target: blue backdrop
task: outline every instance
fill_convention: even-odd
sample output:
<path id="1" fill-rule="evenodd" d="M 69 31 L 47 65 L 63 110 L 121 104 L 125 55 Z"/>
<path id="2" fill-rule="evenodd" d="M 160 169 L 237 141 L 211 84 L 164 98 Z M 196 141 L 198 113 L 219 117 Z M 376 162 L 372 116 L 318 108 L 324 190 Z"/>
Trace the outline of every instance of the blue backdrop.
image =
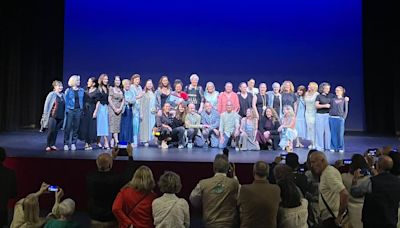
<path id="1" fill-rule="evenodd" d="M 202 0 L 198 1 L 163 1 L 157 0 L 145 1 L 123 0 L 66 0 L 65 25 L 64 74 L 65 80 L 70 74 L 77 73 L 83 77 L 82 84 L 90 76 L 97 76 L 105 71 L 112 78 L 117 74 L 127 79 L 133 73 L 140 73 L 144 80 L 151 77 L 156 84 L 161 75 L 166 74 L 172 79 L 180 78 L 187 83 L 192 72 L 198 72 L 202 86 L 211 79 L 221 91 L 226 81 L 231 81 L 236 85 L 252 77 L 258 82 L 266 82 L 269 86 L 275 81 L 292 80 L 296 86 L 313 81 L 320 83 L 328 80 L 333 86 L 344 85 L 350 97 L 350 111 L 347 123 L 347 129 L 360 130 L 364 128 L 364 120 L 361 31 L 361 0 L 310 0 L 306 1 L 290 0 L 275 1 L 263 0 L 231 1 Z"/>

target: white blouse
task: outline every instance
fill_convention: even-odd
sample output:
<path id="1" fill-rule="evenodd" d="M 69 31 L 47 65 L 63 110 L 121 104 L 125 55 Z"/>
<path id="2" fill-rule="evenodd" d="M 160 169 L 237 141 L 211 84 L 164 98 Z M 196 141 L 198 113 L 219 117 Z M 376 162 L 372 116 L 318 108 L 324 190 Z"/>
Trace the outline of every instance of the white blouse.
<path id="1" fill-rule="evenodd" d="M 186 200 L 182 198 L 178 198 L 175 194 L 170 194 L 166 193 L 160 197 L 154 200 L 152 204 L 152 211 L 154 220 L 154 224 L 156 228 L 168 228 L 172 227 L 177 228 L 188 228 L 190 225 L 190 221 L 189 206 Z"/>

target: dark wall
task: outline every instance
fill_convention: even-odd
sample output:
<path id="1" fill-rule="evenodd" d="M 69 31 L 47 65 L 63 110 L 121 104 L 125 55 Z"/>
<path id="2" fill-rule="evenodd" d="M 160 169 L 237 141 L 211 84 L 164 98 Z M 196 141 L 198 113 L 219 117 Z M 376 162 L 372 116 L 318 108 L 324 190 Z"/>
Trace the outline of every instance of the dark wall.
<path id="1" fill-rule="evenodd" d="M 1 1 L 0 10 L 0 73 L 1 77 L 0 104 L 0 131 L 17 129 L 23 127 L 36 125 L 38 127 L 44 99 L 49 90 L 53 79 L 62 79 L 63 53 L 64 1 L 38 0 L 29 2 L 23 1 Z M 400 84 L 400 41 L 398 33 L 400 26 L 400 15 L 395 5 L 396 1 L 374 1 L 363 1 L 363 27 L 364 65 L 364 80 L 366 120 L 366 127 L 368 132 L 393 134 L 400 129 L 400 92 L 398 88 Z"/>
<path id="2" fill-rule="evenodd" d="M 27 1 L 20 1 L 1 1 L 0 11 L 2 27 L 0 25 L 0 71 L 2 88 L 0 91 L 0 130 L 14 130 L 23 127 L 38 127 L 45 97 L 51 88 L 51 82 L 55 79 L 62 79 L 63 55 L 63 33 L 64 1 L 60 0 L 54 1 L 49 0 Z"/>

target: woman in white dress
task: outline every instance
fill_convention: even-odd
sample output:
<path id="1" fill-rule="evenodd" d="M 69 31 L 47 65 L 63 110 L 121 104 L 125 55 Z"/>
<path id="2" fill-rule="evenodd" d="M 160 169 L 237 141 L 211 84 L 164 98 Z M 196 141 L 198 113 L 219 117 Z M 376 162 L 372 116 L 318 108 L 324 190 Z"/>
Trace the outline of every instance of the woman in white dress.
<path id="1" fill-rule="evenodd" d="M 319 93 L 317 92 L 318 88 L 318 84 L 314 82 L 310 82 L 308 86 L 308 89 L 304 97 L 305 105 L 305 116 L 307 128 L 307 139 L 311 141 L 311 143 L 309 147 L 309 149 L 314 149 L 315 147 L 315 136 L 316 138 L 315 131 L 315 124 L 316 110 L 316 106 L 315 102 L 317 97 Z"/>

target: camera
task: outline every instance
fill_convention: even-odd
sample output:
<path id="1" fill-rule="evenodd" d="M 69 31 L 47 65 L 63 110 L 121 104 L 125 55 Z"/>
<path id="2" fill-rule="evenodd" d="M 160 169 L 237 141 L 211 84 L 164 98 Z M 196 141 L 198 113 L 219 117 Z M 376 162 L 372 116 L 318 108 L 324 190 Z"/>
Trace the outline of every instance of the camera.
<path id="1" fill-rule="evenodd" d="M 371 148 L 373 149 L 369 149 L 368 148 L 367 153 L 369 156 L 374 156 L 375 157 L 378 150 L 377 148 Z"/>
<path id="2" fill-rule="evenodd" d="M 57 187 L 59 186 L 51 185 L 48 187 L 48 191 L 51 192 L 57 192 L 59 188 Z"/>
<path id="3" fill-rule="evenodd" d="M 350 159 L 343 159 L 343 164 L 346 165 L 351 165 L 352 164 L 352 160 Z"/>

